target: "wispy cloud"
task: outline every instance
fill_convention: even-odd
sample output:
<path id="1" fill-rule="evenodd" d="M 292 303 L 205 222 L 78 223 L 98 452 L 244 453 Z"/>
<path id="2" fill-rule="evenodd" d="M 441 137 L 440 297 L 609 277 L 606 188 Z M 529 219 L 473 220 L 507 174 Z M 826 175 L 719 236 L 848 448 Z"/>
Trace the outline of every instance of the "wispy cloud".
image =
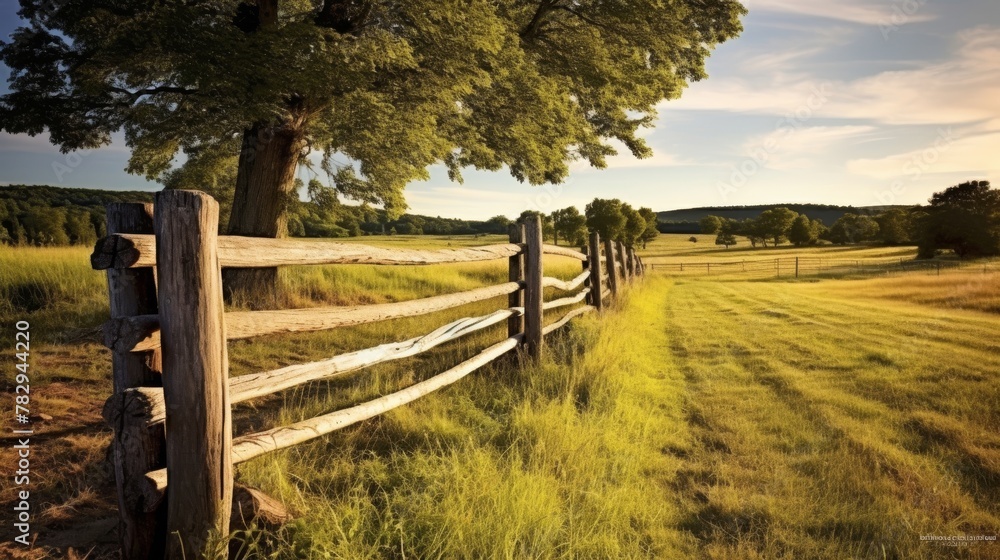
<path id="1" fill-rule="evenodd" d="M 794 169 L 807 169 L 816 165 L 817 159 L 828 157 L 840 147 L 858 143 L 861 137 L 869 134 L 876 130 L 873 126 L 856 125 L 852 126 L 816 126 L 803 128 L 789 132 L 780 130 L 752 138 L 745 144 L 744 148 L 747 155 L 756 154 L 761 146 L 780 145 L 780 149 L 772 150 L 763 166 L 773 169 L 787 170 Z"/>
<path id="2" fill-rule="evenodd" d="M 830 2 L 819 0 L 744 0 L 744 5 L 751 11 L 757 10 L 839 20 L 868 25 L 879 25 L 891 20 L 893 13 L 891 3 L 874 3 L 869 0 L 841 0 L 837 2 Z M 909 18 L 909 22 L 930 21 L 936 18 L 931 14 L 915 14 Z"/>

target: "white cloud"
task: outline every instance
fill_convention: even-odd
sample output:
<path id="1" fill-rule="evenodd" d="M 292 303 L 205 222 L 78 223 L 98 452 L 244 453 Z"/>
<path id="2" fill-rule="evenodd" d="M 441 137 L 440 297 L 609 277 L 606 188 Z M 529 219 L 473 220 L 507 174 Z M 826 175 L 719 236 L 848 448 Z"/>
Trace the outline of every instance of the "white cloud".
<path id="1" fill-rule="evenodd" d="M 887 71 L 854 80 L 825 82 L 814 76 L 806 76 L 793 57 L 786 57 L 784 71 L 778 69 L 762 80 L 759 76 L 712 79 L 695 85 L 680 100 L 661 105 L 664 110 L 719 110 L 740 113 L 789 115 L 809 104 L 820 84 L 828 84 L 826 98 L 815 108 L 814 117 L 862 119 L 888 124 L 959 124 L 996 119 L 1000 112 L 1000 29 L 993 27 L 978 27 L 959 34 L 951 59 L 927 64 L 915 69 Z"/>
<path id="2" fill-rule="evenodd" d="M 894 12 L 892 3 L 874 3 L 869 0 L 841 0 L 837 2 L 830 2 L 819 0 L 743 0 L 744 5 L 751 11 L 763 11 L 794 14 L 798 15 L 833 19 L 869 25 L 889 25 L 893 20 Z M 907 16 L 907 22 L 915 22 L 930 21 L 936 18 L 932 15 L 920 12 L 919 7 L 916 12 Z"/>
<path id="3" fill-rule="evenodd" d="M 763 150 L 766 154 L 765 167 L 782 170 L 815 168 L 816 159 L 830 156 L 837 147 L 862 141 L 859 137 L 866 135 L 874 131 L 874 126 L 817 126 L 798 129 L 782 129 L 751 138 L 744 146 L 746 154 L 752 157 Z"/>
<path id="4" fill-rule="evenodd" d="M 868 158 L 852 160 L 847 165 L 848 171 L 860 175 L 886 180 L 900 179 L 913 180 L 929 174 L 965 174 L 971 177 L 990 179 L 1000 177 L 1000 131 L 955 138 L 944 129 L 936 140 L 924 148 L 891 155 L 879 158 Z"/>

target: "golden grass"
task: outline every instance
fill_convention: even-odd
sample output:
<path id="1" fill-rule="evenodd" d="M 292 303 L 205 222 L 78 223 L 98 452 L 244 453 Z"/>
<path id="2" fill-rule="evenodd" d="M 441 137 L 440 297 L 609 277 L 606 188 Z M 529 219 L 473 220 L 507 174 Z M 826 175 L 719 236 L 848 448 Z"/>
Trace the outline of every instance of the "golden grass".
<path id="1" fill-rule="evenodd" d="M 995 534 L 1000 524 L 1000 355 L 998 351 L 997 276 L 965 272 L 949 275 L 810 282 L 717 281 L 649 276 L 603 316 L 578 319 L 565 334 L 554 337 L 547 360 L 526 368 L 509 359 L 411 405 L 304 445 L 256 459 L 237 468 L 237 478 L 284 500 L 298 517 L 276 534 L 239 534 L 252 558 L 894 558 L 996 558 L 996 544 L 949 548 L 920 541 L 920 535 Z M 99 407 L 110 390 L 108 353 L 87 338 L 66 334 L 93 331 L 107 313 L 103 273 L 90 272 L 85 249 L 0 250 L 0 290 L 13 295 L 0 310 L 5 323 L 28 316 L 41 343 L 34 350 L 35 396 L 42 410 L 57 418 L 40 429 L 37 496 L 45 505 L 35 524 L 46 537 L 100 516 L 113 515 L 113 493 L 102 458 L 109 432 L 100 426 Z M 501 325 L 427 354 L 235 407 L 237 434 L 298 420 L 390 392 L 448 368 L 505 335 Z M 505 281 L 505 262 L 425 267 L 317 267 L 285 271 L 290 297 L 302 306 L 395 301 Z M 422 317 L 334 331 L 232 342 L 230 352 L 233 376 L 307 361 L 424 333 L 457 317 L 481 314 L 506 304 L 499 299 Z M 547 259 L 548 274 L 568 279 L 579 271 L 578 261 Z M 683 247 L 665 237 L 649 249 L 674 255 Z M 0 507 L 10 507 L 10 480 L 0 482 Z M 103 545 L 90 558 L 114 558 L 113 546 Z M 436 238 L 428 245 L 439 247 L 468 240 Z M 395 237 L 360 240 L 417 243 Z"/>

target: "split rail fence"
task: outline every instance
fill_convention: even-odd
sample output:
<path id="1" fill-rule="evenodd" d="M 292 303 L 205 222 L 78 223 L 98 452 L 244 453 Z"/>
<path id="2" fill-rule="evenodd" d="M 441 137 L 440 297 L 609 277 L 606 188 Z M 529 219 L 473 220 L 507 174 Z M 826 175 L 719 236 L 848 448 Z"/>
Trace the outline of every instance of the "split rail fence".
<path id="1" fill-rule="evenodd" d="M 470 248 L 435 250 L 407 250 L 325 242 L 218 236 L 218 204 L 208 195 L 194 191 L 172 190 L 158 193 L 153 204 L 111 204 L 107 210 L 108 236 L 99 241 L 91 258 L 94 269 L 107 270 L 112 319 L 104 327 L 105 342 L 112 351 L 114 389 L 103 414 L 114 430 L 113 450 L 120 520 L 120 540 L 124 559 L 201 557 L 213 535 L 228 535 L 233 507 L 233 465 L 276 450 L 299 444 L 380 414 L 440 389 L 517 348 L 536 361 L 543 354 L 544 336 L 567 324 L 572 318 L 600 309 L 646 268 L 634 251 L 593 234 L 582 251 L 544 244 L 539 220 L 511 228 L 510 243 Z M 224 311 L 221 269 L 334 264 L 416 265 L 482 261 L 508 259 L 509 282 L 457 293 L 387 304 L 264 311 Z M 408 357 L 505 321 L 508 337 L 448 370 L 399 391 L 348 408 L 273 429 L 232 437 L 231 406 L 317 380 L 326 380 L 376 364 Z M 229 378 L 226 341 L 272 334 L 317 331 L 430 313 L 506 295 L 508 307 L 487 315 L 457 320 L 423 336 L 335 356 L 326 360 Z M 543 276 L 543 254 L 574 258 L 582 262 L 582 273 L 568 281 Z M 582 303 L 552 323 L 544 324 L 545 312 Z M 544 302 L 546 287 L 575 294 Z"/>

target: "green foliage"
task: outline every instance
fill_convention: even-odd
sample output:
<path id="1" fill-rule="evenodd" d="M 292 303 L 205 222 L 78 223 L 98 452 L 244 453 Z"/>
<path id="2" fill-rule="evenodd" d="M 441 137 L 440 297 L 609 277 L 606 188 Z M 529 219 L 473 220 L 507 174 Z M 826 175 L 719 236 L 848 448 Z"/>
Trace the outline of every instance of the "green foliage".
<path id="1" fill-rule="evenodd" d="M 646 229 L 647 223 L 643 216 L 636 210 L 627 204 L 622 204 L 622 212 L 625 217 L 626 221 L 621 240 L 627 247 L 635 247 L 640 240 Z"/>
<path id="2" fill-rule="evenodd" d="M 845 214 L 832 225 L 827 235 L 828 240 L 836 244 L 853 244 L 876 239 L 879 234 L 879 226 L 877 221 L 870 216 L 854 214 Z"/>
<path id="3" fill-rule="evenodd" d="M 645 207 L 641 207 L 638 211 L 645 222 L 645 227 L 639 239 L 644 249 L 646 248 L 647 244 L 657 238 L 659 234 L 657 214 L 650 208 Z"/>
<path id="4" fill-rule="evenodd" d="M 764 237 L 773 241 L 774 246 L 778 245 L 786 239 L 793 223 L 798 216 L 797 213 L 787 208 L 780 207 L 764 211 L 755 221 L 757 227 L 756 231 Z"/>
<path id="5" fill-rule="evenodd" d="M 507 167 L 515 178 L 535 184 L 563 181 L 573 159 L 604 168 L 615 138 L 639 158 L 652 153 L 636 129 L 655 121 L 659 102 L 679 97 L 687 82 L 705 79 L 704 61 L 714 46 L 739 34 L 745 8 L 735 0 L 708 0 L 697 3 L 581 3 L 468 0 L 354 1 L 274 0 L 275 18 L 263 18 L 254 5 L 235 0 L 176 2 L 64 0 L 57 2 L 22 2 L 19 16 L 30 23 L 17 29 L 0 49 L 0 59 L 10 70 L 10 92 L 0 97 L 0 129 L 11 133 L 48 134 L 64 151 L 106 145 L 114 132 L 123 131 L 131 152 L 129 172 L 177 184 L 193 180 L 169 175 L 178 152 L 188 155 L 193 177 L 216 169 L 215 177 L 230 180 L 230 173 L 219 171 L 240 155 L 252 161 L 245 139 L 273 142 L 273 133 L 293 139 L 279 166 L 300 162 L 303 150 L 318 150 L 334 186 L 343 197 L 384 206 L 389 218 L 396 219 L 406 206 L 400 192 L 410 181 L 428 178 L 427 166 L 443 161 L 456 181 L 465 166 L 495 171 Z"/>
<path id="6" fill-rule="evenodd" d="M 1000 255 L 1000 191 L 991 188 L 989 181 L 969 181 L 934 194 L 930 200 L 930 205 L 925 210 L 926 214 L 920 219 L 921 235 L 918 254 L 923 257 L 933 257 L 937 250 L 949 249 L 962 258 Z"/>
<path id="7" fill-rule="evenodd" d="M 794 220 L 788 232 L 788 237 L 789 241 L 797 246 L 802 246 L 814 243 L 818 240 L 818 233 L 815 221 L 810 220 L 806 215 L 800 214 Z"/>
<path id="8" fill-rule="evenodd" d="M 699 220 L 699 226 L 702 234 L 713 234 L 718 233 L 722 225 L 722 219 L 717 216 L 709 215 Z"/>
<path id="9" fill-rule="evenodd" d="M 740 230 L 741 225 L 738 221 L 730 219 L 721 219 L 717 237 L 716 236 L 715 245 L 723 245 L 727 250 L 730 246 L 738 245 L 737 234 Z"/>
<path id="10" fill-rule="evenodd" d="M 586 217 L 582 215 L 576 207 L 573 206 L 554 211 L 550 216 L 553 224 L 556 245 L 560 237 L 566 241 L 571 245 L 581 246 L 587 243 L 587 238 Z"/>
<path id="11" fill-rule="evenodd" d="M 65 245 L 93 245 L 99 237 L 105 234 L 105 205 L 112 202 L 148 202 L 152 200 L 152 193 L 133 191 L 106 191 L 86 189 L 39 186 L 0 186 L 0 243 L 14 245 L 56 246 Z"/>
<path id="12" fill-rule="evenodd" d="M 883 243 L 889 245 L 897 245 L 913 243 L 919 237 L 919 233 L 916 229 L 917 223 L 914 219 L 914 211 L 910 209 L 902 209 L 894 208 L 876 216 L 875 219 L 879 226 L 879 240 Z"/>
<path id="13" fill-rule="evenodd" d="M 622 203 L 619 199 L 604 199 L 596 198 L 585 206 L 586 223 L 589 230 L 598 232 L 601 240 L 620 240 L 624 233 L 627 220 L 623 212 Z"/>

